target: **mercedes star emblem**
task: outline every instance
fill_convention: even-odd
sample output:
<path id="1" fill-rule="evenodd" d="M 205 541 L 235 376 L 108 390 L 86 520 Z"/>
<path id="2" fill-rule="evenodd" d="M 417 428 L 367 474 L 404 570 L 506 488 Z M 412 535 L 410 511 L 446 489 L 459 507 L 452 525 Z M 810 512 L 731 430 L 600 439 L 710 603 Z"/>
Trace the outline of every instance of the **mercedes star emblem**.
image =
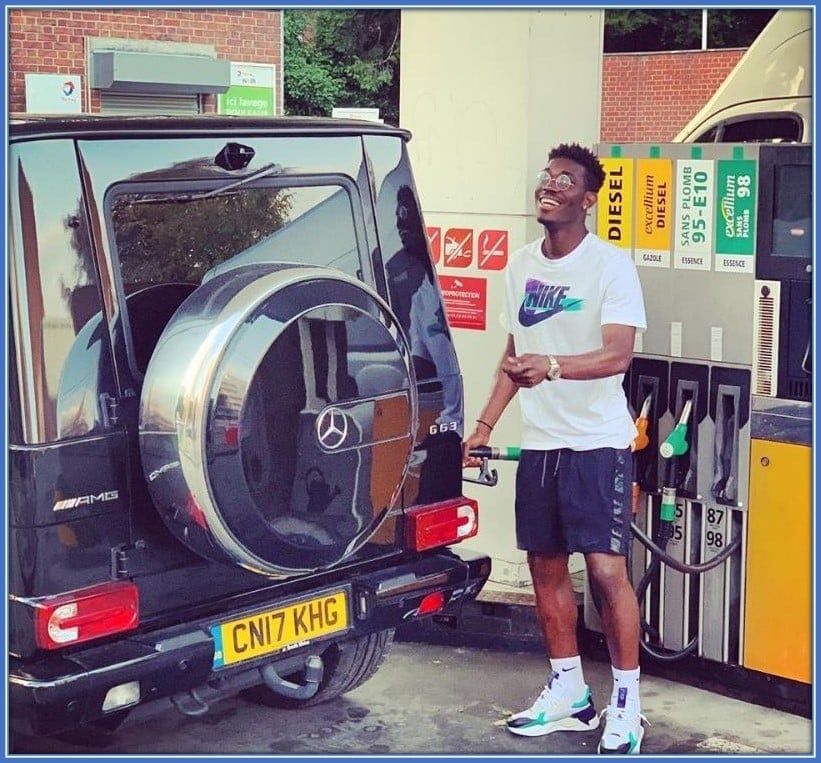
<path id="1" fill-rule="evenodd" d="M 326 450 L 334 450 L 339 448 L 346 441 L 348 433 L 348 417 L 338 408 L 331 406 L 321 412 L 316 421 L 317 436 L 320 443 Z"/>

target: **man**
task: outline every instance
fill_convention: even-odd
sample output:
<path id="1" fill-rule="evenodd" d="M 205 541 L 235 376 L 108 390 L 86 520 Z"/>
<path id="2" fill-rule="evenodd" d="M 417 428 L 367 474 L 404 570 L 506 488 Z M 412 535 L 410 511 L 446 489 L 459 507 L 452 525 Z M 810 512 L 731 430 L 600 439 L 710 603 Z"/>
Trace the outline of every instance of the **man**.
<path id="1" fill-rule="evenodd" d="M 535 195 L 537 220 L 544 226 L 545 236 L 515 251 L 506 272 L 507 344 L 473 433 L 464 441 L 463 465 L 476 466 L 480 462 L 467 454 L 471 448 L 488 444 L 493 428 L 517 392 L 522 415 L 522 452 L 517 470 L 515 509 L 517 545 L 526 552 L 534 588 L 537 614 L 551 663 L 546 685 L 531 707 L 508 718 L 507 727 L 514 735 L 537 736 L 560 730 L 591 730 L 600 726 L 589 689 L 585 682 L 576 637 L 577 606 L 567 565 L 570 552 L 584 553 L 589 582 L 599 609 L 612 664 L 613 688 L 598 752 L 638 754 L 643 736 L 639 691 L 639 607 L 628 576 L 625 558 L 630 540 L 632 461 L 630 446 L 637 432 L 621 384 L 632 357 L 635 331 L 647 328 L 638 273 L 629 255 L 586 231 L 585 219 L 606 176 L 594 153 L 577 144 L 561 144 L 550 151 L 546 168 L 539 174 Z"/>

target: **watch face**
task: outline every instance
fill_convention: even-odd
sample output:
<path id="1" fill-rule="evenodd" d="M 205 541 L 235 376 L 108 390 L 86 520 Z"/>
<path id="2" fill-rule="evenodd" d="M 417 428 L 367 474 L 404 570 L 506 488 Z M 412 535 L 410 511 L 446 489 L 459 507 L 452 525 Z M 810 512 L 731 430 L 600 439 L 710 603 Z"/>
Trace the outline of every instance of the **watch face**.
<path id="1" fill-rule="evenodd" d="M 551 380 L 555 380 L 560 378 L 561 373 L 561 369 L 558 363 L 554 358 L 550 357 L 550 365 L 547 376 Z"/>

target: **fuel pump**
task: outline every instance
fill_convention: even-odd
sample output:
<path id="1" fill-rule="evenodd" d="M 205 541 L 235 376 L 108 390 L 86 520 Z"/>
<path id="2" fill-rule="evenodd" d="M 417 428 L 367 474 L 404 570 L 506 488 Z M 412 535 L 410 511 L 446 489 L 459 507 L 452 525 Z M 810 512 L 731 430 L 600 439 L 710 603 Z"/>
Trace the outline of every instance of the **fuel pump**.
<path id="1" fill-rule="evenodd" d="M 718 567 L 733 555 L 740 545 L 738 539 L 707 561 L 697 564 L 685 563 L 667 554 L 667 544 L 672 537 L 677 508 L 676 459 L 686 454 L 690 447 L 689 436 L 689 421 L 692 409 L 692 399 L 687 399 L 684 404 L 678 422 L 670 433 L 659 446 L 659 453 L 667 463 L 665 485 L 662 489 L 658 525 L 653 539 L 644 533 L 635 522 L 630 523 L 634 535 L 648 550 L 651 561 L 635 589 L 640 604 L 644 598 L 651 582 L 658 579 L 661 565 L 665 564 L 683 574 L 698 575 Z M 659 630 L 642 618 L 641 625 L 643 637 L 640 643 L 641 649 L 658 660 L 672 661 L 693 653 L 699 644 L 696 635 L 681 649 L 661 651 L 664 646 Z M 650 403 L 648 396 L 636 423 L 639 434 L 633 444 L 634 452 L 648 446 L 649 442 L 643 433 L 647 428 L 646 418 Z"/>

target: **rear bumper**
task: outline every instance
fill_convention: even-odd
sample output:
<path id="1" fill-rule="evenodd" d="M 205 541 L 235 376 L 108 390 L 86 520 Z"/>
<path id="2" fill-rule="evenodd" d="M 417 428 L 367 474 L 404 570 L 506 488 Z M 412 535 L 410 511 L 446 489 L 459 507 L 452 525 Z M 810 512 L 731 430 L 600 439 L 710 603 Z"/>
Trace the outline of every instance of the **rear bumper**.
<path id="1" fill-rule="evenodd" d="M 12 730 L 21 734 L 46 735 L 64 732 L 85 724 L 104 722 L 122 715 L 123 707 L 105 711 L 102 706 L 111 688 L 131 682 L 139 682 L 139 701 L 126 709 L 147 711 L 149 705 L 166 706 L 169 698 L 182 710 L 192 689 L 207 688 L 210 696 L 229 694 L 262 681 L 260 668 L 268 664 L 292 672 L 308 655 L 321 653 L 329 644 L 389 629 L 419 617 L 418 607 L 426 595 L 441 591 L 444 595 L 442 614 L 458 614 L 462 604 L 475 598 L 486 581 L 490 571 L 490 560 L 486 555 L 450 549 L 408 563 L 352 577 L 344 584 L 349 596 L 349 627 L 344 633 L 325 636 L 278 653 L 259 657 L 221 670 L 214 669 L 215 641 L 209 628 L 217 622 L 225 622 L 284 605 L 288 600 L 271 600 L 252 610 L 226 610 L 217 617 L 145 633 L 132 634 L 119 640 L 81 650 L 64 657 L 50 656 L 40 661 L 10 660 L 9 714 Z"/>

